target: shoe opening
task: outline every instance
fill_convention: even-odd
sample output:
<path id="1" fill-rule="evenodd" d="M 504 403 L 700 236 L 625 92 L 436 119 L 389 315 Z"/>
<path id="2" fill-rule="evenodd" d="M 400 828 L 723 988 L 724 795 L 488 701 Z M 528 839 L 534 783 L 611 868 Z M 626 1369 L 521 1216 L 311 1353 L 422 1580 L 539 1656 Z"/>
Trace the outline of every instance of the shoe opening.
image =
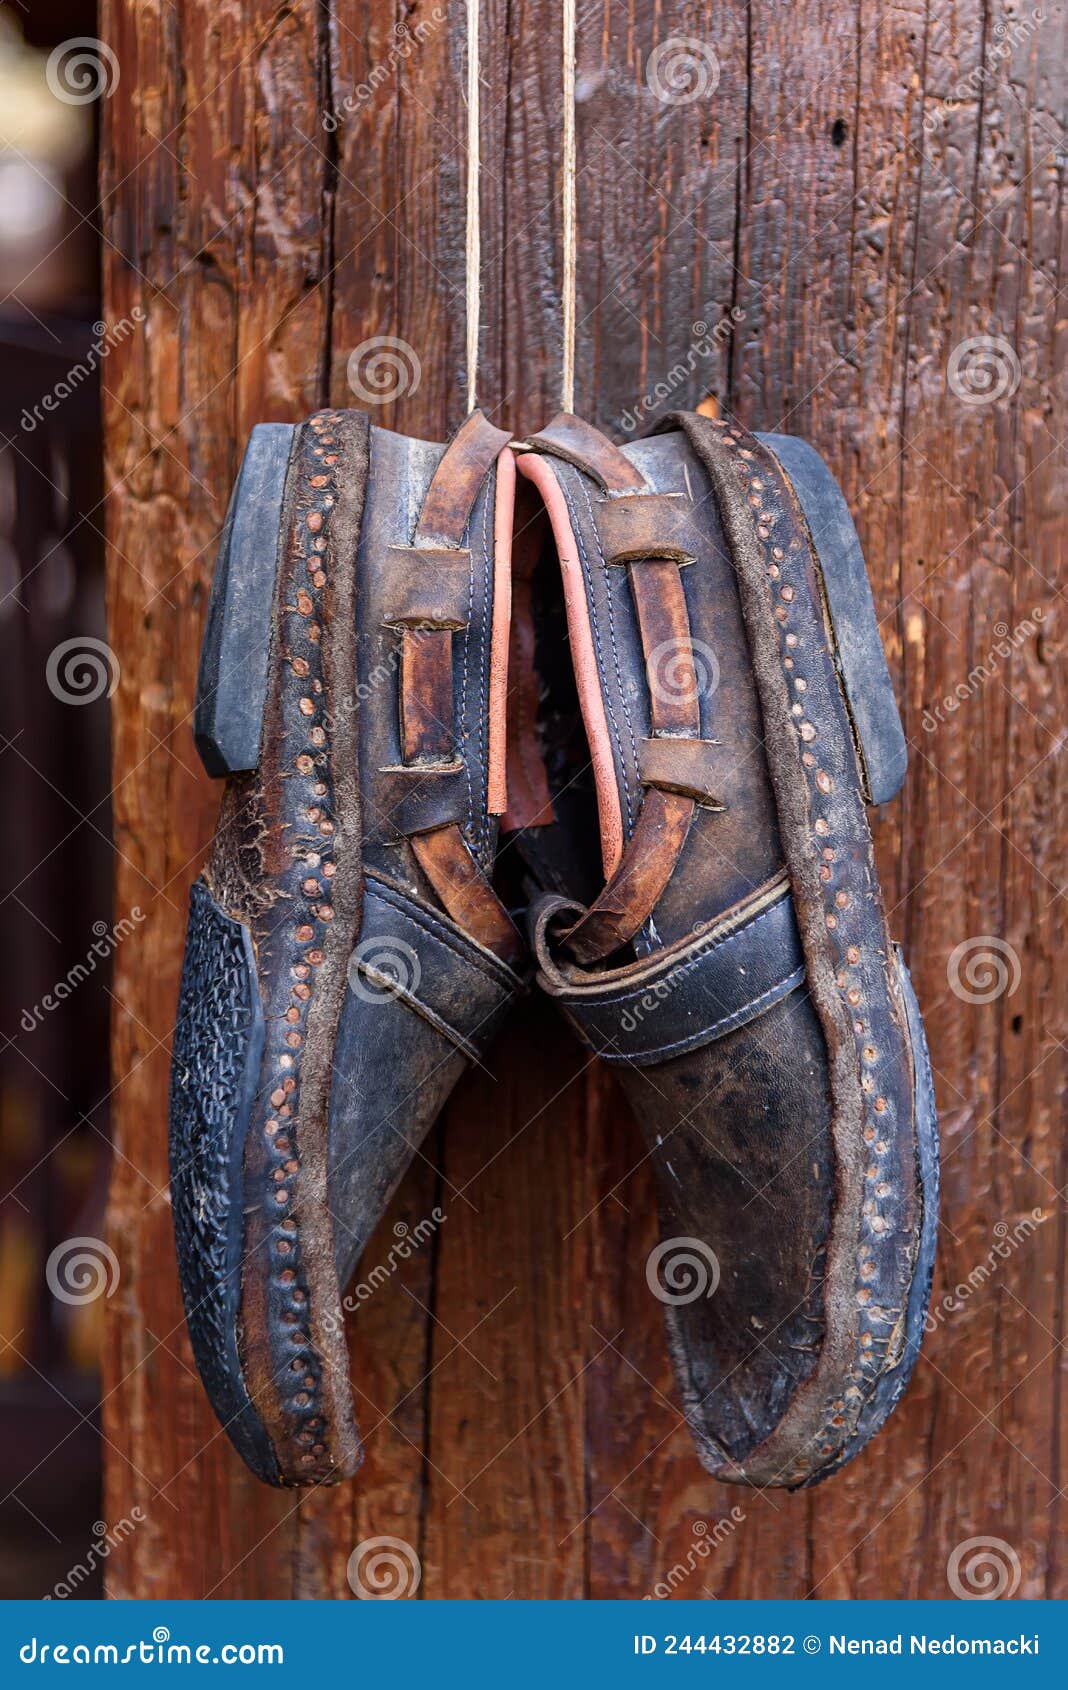
<path id="1" fill-rule="evenodd" d="M 582 903 L 593 901 L 604 881 L 596 775 L 579 692 L 558 543 L 540 488 L 520 458 L 513 537 L 507 712 L 507 808 L 501 818 L 505 859 L 514 855 L 522 862 L 529 882 L 525 891 L 553 891 Z"/>

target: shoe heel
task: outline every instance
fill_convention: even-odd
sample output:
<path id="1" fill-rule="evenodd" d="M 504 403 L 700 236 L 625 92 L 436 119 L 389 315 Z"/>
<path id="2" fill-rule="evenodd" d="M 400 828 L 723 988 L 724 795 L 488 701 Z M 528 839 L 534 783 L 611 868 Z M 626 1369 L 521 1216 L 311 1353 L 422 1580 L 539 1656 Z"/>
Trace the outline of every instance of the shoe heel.
<path id="1" fill-rule="evenodd" d="M 217 777 L 254 770 L 259 762 L 262 721 L 268 682 L 268 665 L 281 519 L 288 468 L 296 429 L 290 424 L 262 424 L 252 430 L 232 494 L 218 552 L 201 651 L 194 714 L 194 738 L 207 774 Z"/>
<path id="2" fill-rule="evenodd" d="M 820 455 L 804 439 L 778 434 L 757 436 L 775 456 L 793 487 L 811 534 L 823 578 L 827 604 L 834 632 L 842 687 L 860 748 L 866 800 L 876 806 L 887 802 L 900 791 L 907 767 L 907 747 L 886 662 L 862 550 L 845 498 Z"/>

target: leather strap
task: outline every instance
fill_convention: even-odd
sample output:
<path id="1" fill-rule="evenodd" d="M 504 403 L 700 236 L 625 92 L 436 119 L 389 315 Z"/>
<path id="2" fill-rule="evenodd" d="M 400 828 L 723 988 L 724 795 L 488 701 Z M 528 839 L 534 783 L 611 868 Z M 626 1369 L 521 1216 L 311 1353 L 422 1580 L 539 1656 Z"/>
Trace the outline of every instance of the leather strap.
<path id="1" fill-rule="evenodd" d="M 649 490 L 641 493 L 603 498 L 596 507 L 596 523 L 606 561 L 611 565 L 652 558 L 672 558 L 680 565 L 693 563 L 693 524 L 691 502 L 684 494 Z"/>
<path id="2" fill-rule="evenodd" d="M 655 959 L 591 977 L 576 969 L 558 969 L 552 959 L 548 932 L 555 914 L 572 908 L 557 899 L 544 899 L 533 913 L 533 942 L 542 970 L 541 985 L 558 1000 L 585 1044 L 609 1063 L 651 1066 L 715 1041 L 756 1018 L 804 982 L 805 968 L 789 882 L 783 875 L 685 942 L 657 954 Z"/>
<path id="3" fill-rule="evenodd" d="M 498 456 L 511 439 L 510 435 L 492 425 L 480 410 L 475 409 L 467 417 L 453 438 L 439 462 L 424 499 L 414 537 L 417 549 L 454 548 L 461 545 L 471 510 L 483 483 Z"/>
<path id="4" fill-rule="evenodd" d="M 458 815 L 465 814 L 469 796 L 466 767 L 459 757 L 450 762 L 411 766 L 404 764 L 382 768 L 378 773 L 378 789 L 381 809 L 388 818 L 391 838 L 403 838 L 455 822 Z"/>
<path id="5" fill-rule="evenodd" d="M 439 460 L 422 505 L 410 546 L 391 547 L 391 592 L 386 624 L 400 630 L 399 699 L 401 766 L 383 772 L 397 793 L 391 819 L 410 840 L 418 862 L 448 913 L 479 943 L 502 956 L 518 956 L 521 946 L 518 934 L 471 850 L 456 819 L 458 799 L 463 800 L 464 772 L 456 748 L 453 667 L 453 633 L 466 630 L 471 554 L 462 544 L 474 503 L 499 454 L 511 439 L 476 409 L 465 420 Z"/>
<path id="6" fill-rule="evenodd" d="M 402 755 L 405 765 L 447 765 L 455 760 L 453 681 L 453 633 L 466 629 L 471 554 L 462 544 L 474 501 L 509 437 L 477 411 L 468 416 L 439 460 L 422 505 L 411 545 L 390 548 L 390 595 L 386 623 L 401 630 L 399 699 Z"/>
<path id="7" fill-rule="evenodd" d="M 599 483 L 606 496 L 593 504 L 593 517 L 606 563 L 626 566 L 641 638 L 649 690 L 650 736 L 644 743 L 640 769 L 645 795 L 636 825 L 616 869 L 599 898 L 561 938 L 578 961 L 591 962 L 609 955 L 634 936 L 651 914 L 678 862 L 697 803 L 712 802 L 712 741 L 701 740 L 700 702 L 688 609 L 681 571 L 694 560 L 686 542 L 693 534 L 691 505 L 682 494 L 665 494 L 652 489 L 636 466 L 592 425 L 562 413 L 528 443 L 530 447 L 567 460 Z"/>
<path id="8" fill-rule="evenodd" d="M 681 736 L 649 737 L 639 743 L 638 768 L 643 785 L 690 797 L 708 808 L 721 810 L 726 807 L 718 802 L 709 767 L 709 747 L 713 742 Z"/>
<path id="9" fill-rule="evenodd" d="M 399 703 L 402 754 L 405 764 L 428 763 L 449 764 L 455 760 L 453 697 L 452 630 L 446 627 L 403 628 L 401 636 L 400 685 Z"/>
<path id="10" fill-rule="evenodd" d="M 387 607 L 384 619 L 386 626 L 464 629 L 468 626 L 469 552 L 466 548 L 399 546 L 389 547 L 389 571 Z"/>
<path id="11" fill-rule="evenodd" d="M 634 560 L 629 567 L 629 580 L 639 625 L 649 691 L 652 735 L 684 735 L 696 737 L 700 735 L 700 701 L 693 655 L 689 615 L 679 563 L 666 559 Z"/>
<path id="12" fill-rule="evenodd" d="M 561 939 L 579 962 L 594 962 L 615 952 L 633 936 L 657 904 L 679 859 L 696 804 L 692 798 L 650 787 L 646 790 L 638 820 L 618 866 L 603 892 Z"/>
<path id="13" fill-rule="evenodd" d="M 451 823 L 434 830 L 413 835 L 410 842 L 420 866 L 445 908 L 461 928 L 489 950 L 503 957 L 516 957 L 521 949 L 519 934 L 470 849 L 458 825 Z"/>
<path id="14" fill-rule="evenodd" d="M 649 493 L 647 483 L 638 468 L 594 426 L 568 412 L 560 412 L 543 429 L 529 438 L 520 448 L 546 453 L 571 463 L 591 476 L 605 491 Z"/>

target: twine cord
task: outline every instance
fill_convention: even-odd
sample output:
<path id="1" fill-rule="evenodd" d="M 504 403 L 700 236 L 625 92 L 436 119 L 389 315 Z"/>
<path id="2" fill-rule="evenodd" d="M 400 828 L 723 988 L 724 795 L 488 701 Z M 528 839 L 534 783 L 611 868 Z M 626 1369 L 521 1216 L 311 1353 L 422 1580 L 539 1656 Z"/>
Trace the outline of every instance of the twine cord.
<path id="1" fill-rule="evenodd" d="M 576 0 L 563 0 L 562 21 L 563 147 L 562 174 L 562 320 L 561 409 L 569 413 L 574 411 L 576 308 L 577 233 L 576 210 L 576 101 L 575 96 Z"/>
<path id="2" fill-rule="evenodd" d="M 474 410 L 477 403 L 477 386 L 480 315 L 481 259 L 480 192 L 479 4 L 479 0 L 467 0 L 467 172 L 466 195 L 466 255 L 465 259 L 467 398 L 468 411 Z"/>
<path id="3" fill-rule="evenodd" d="M 562 334 L 560 395 L 562 411 L 574 411 L 575 375 L 577 242 L 576 185 L 577 157 L 575 72 L 576 50 L 576 0 L 562 0 L 562 80 L 563 100 L 561 197 L 562 205 L 562 269 L 561 288 Z M 479 0 L 466 0 L 467 54 L 467 147 L 465 281 L 467 398 L 468 412 L 476 408 L 479 346 L 481 271 L 480 178 Z"/>

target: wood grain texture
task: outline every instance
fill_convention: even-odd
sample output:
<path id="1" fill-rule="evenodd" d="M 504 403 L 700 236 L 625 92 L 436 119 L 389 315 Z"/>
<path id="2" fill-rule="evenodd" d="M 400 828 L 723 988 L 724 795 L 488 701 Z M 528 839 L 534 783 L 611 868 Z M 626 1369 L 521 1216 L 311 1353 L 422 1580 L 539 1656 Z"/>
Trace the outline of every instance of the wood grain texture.
<path id="1" fill-rule="evenodd" d="M 457 426 L 464 408 L 464 9 L 459 3 L 104 1 L 101 24 L 123 73 L 104 114 L 105 317 L 147 316 L 105 364 L 111 641 L 123 666 L 114 712 L 117 915 L 138 904 L 149 914 L 138 943 L 117 952 L 113 1041 L 117 1143 L 110 1226 L 124 1275 L 110 1306 L 105 1413 L 109 1521 L 140 1505 L 147 1521 L 108 1566 L 112 1595 L 349 1596 L 348 1556 L 366 1538 L 397 1536 L 420 1556 L 422 1596 L 639 1597 L 668 1581 L 680 1596 L 939 1597 L 951 1549 L 976 1534 L 1002 1537 L 1020 1560 L 1020 1596 L 1068 1596 L 1063 1550 L 1065 1181 L 1063 670 L 1056 668 L 1063 582 L 1058 548 L 1062 223 L 1058 186 L 1063 21 L 1057 6 L 994 12 L 973 0 L 732 5 L 718 0 L 601 0 L 579 8 L 579 409 L 624 439 L 665 410 L 710 399 L 752 427 L 798 431 L 825 453 L 856 513 L 912 752 L 906 793 L 876 822 L 883 881 L 927 1017 L 944 1131 L 944 1220 L 935 1299 L 964 1286 L 938 1318 L 906 1401 L 868 1452 L 823 1488 L 796 1496 L 745 1493 L 707 1480 L 682 1425 L 644 1261 L 657 1235 L 651 1181 L 638 1134 L 610 1080 L 589 1067 L 545 1005 L 529 1004 L 426 1142 L 366 1256 L 389 1270 L 352 1325 L 354 1374 L 369 1459 L 358 1481 L 298 1502 L 255 1485 L 214 1426 L 182 1329 L 166 1194 L 166 1077 L 188 889 L 211 833 L 218 794 L 197 772 L 188 723 L 213 548 L 238 455 L 251 424 L 351 400 L 352 354 L 383 334 L 408 342 L 410 377 L 374 420 L 435 439 Z M 547 0 L 485 0 L 483 7 L 483 290 L 479 394 L 497 423 L 531 431 L 556 408 L 559 361 L 559 8 Z M 995 403 L 965 403 L 946 379 L 955 348 L 972 336 L 999 337 L 1020 363 Z M 949 983 L 956 948 L 1008 943 L 1019 963 L 1015 990 L 972 1004 Z M 676 37 L 703 87 L 695 100 L 659 99 L 649 55 Z M 402 1260 L 394 1250 L 436 1206 L 447 1218 Z M 1013 1229 L 1034 1210 L 1045 1217 L 1018 1243 Z"/>

